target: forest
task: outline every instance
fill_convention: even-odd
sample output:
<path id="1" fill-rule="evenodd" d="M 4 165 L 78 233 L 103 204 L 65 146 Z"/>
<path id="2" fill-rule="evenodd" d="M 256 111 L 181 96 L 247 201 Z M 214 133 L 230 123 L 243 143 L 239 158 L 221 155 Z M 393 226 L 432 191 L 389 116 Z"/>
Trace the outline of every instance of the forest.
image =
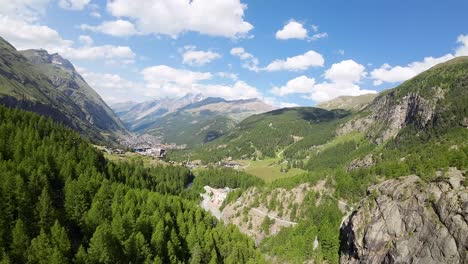
<path id="1" fill-rule="evenodd" d="M 189 170 L 179 167 L 163 166 L 148 168 L 139 163 L 113 163 L 106 160 L 102 153 L 75 132 L 37 114 L 0 107 L 0 195 L 0 263 L 264 263 L 265 259 L 250 238 L 240 233 L 236 227 L 223 225 L 197 205 L 197 201 L 184 194 L 184 188 L 193 178 Z"/>

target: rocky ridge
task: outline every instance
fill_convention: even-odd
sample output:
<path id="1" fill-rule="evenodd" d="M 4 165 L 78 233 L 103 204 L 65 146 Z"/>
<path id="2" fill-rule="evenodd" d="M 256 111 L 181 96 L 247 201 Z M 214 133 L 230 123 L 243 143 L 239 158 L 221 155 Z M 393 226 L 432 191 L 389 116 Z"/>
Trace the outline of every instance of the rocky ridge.
<path id="1" fill-rule="evenodd" d="M 340 263 L 466 263 L 468 259 L 468 191 L 466 184 L 465 172 L 451 168 L 447 173 L 439 173 L 437 180 L 428 183 L 415 175 L 385 181 L 368 189 L 368 196 L 362 201 L 360 205 L 342 225 L 340 235 L 342 243 Z"/>

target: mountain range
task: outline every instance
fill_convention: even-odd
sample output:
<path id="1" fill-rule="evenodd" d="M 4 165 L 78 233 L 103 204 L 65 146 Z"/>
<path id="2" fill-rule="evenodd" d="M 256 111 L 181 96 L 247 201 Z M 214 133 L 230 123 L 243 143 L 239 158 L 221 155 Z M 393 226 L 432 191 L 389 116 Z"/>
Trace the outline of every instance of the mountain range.
<path id="1" fill-rule="evenodd" d="M 162 99 L 139 103 L 135 103 L 129 102 L 117 104 L 111 106 L 130 131 L 140 133 L 146 133 L 161 138 L 163 142 L 170 143 L 183 144 L 192 146 L 197 145 L 211 141 L 226 133 L 238 123 L 249 116 L 273 110 L 275 108 L 265 103 L 258 99 L 236 100 L 229 101 L 218 97 L 210 97 L 206 98 L 199 94 L 188 94 L 180 98 Z"/>
<path id="2" fill-rule="evenodd" d="M 10 44 L 0 37 L 0 103 L 7 106 L 33 111 L 52 118 L 94 139 L 100 140 L 115 139 L 119 134 L 126 133 L 126 128 L 117 116 L 102 99 L 86 82 L 69 61 L 63 58 L 58 54 L 50 54 L 44 50 L 32 50 L 18 51 Z"/>

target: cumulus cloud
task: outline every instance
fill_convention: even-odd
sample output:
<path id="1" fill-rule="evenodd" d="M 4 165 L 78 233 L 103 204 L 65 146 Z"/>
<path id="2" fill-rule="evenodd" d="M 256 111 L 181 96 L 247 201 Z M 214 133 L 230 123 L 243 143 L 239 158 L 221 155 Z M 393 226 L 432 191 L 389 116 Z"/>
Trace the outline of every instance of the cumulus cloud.
<path id="1" fill-rule="evenodd" d="M 366 74 L 364 65 L 359 64 L 352 60 L 345 60 L 338 63 L 333 64 L 329 69 L 325 71 L 325 78 L 332 81 L 336 83 L 350 83 L 359 82 Z"/>
<path id="2" fill-rule="evenodd" d="M 87 25 L 89 24 L 83 24 L 79 26 L 83 30 L 88 30 L 96 32 L 100 32 L 108 35 L 120 37 L 129 36 L 134 35 L 138 33 L 135 27 L 131 22 L 124 20 L 118 19 L 120 20 L 110 21 L 105 21 L 99 25 L 95 26 Z"/>
<path id="3" fill-rule="evenodd" d="M 260 68 L 258 67 L 259 61 L 257 58 L 250 53 L 246 52 L 243 47 L 236 47 L 231 49 L 230 53 L 231 55 L 239 57 L 243 62 L 242 67 L 256 72 L 260 71 Z"/>
<path id="4" fill-rule="evenodd" d="M 202 66 L 209 63 L 214 60 L 217 59 L 221 58 L 221 55 L 218 53 L 210 51 L 204 51 L 196 50 L 195 47 L 186 47 L 186 48 L 182 55 L 183 59 L 183 64 L 186 64 L 192 66 Z"/>
<path id="5" fill-rule="evenodd" d="M 314 101 L 319 102 L 330 100 L 337 97 L 346 95 L 355 96 L 371 93 L 376 93 L 376 91 L 363 89 L 358 85 L 362 78 L 367 74 L 364 66 L 352 60 L 345 60 L 331 65 L 330 69 L 326 70 L 324 76 L 327 81 L 314 85 L 311 93 L 305 97 Z"/>
<path id="6" fill-rule="evenodd" d="M 105 73 L 98 73 L 89 71 L 83 68 L 77 68 L 77 70 L 91 87 L 108 103 L 114 103 L 132 100 L 135 101 L 141 101 L 144 97 L 145 88 L 144 83 L 134 82 L 126 79 L 117 74 Z"/>
<path id="7" fill-rule="evenodd" d="M 285 40 L 290 39 L 303 39 L 307 38 L 308 34 L 307 30 L 302 26 L 304 25 L 300 23 L 293 20 L 287 24 L 280 30 L 276 32 L 276 35 L 275 35 L 277 39 Z"/>
<path id="8" fill-rule="evenodd" d="M 218 72 L 217 75 L 218 76 L 222 78 L 229 79 L 234 80 L 232 81 L 237 81 L 239 78 L 237 74 L 229 72 Z"/>
<path id="9" fill-rule="evenodd" d="M 342 83 L 324 82 L 315 85 L 311 95 L 304 97 L 312 100 L 316 102 L 321 102 L 325 101 L 330 100 L 337 97 L 347 95 L 351 96 L 355 96 L 372 93 L 377 93 L 376 91 L 372 90 L 361 89 L 357 84 L 349 83 Z"/>
<path id="10" fill-rule="evenodd" d="M 225 0 L 221 1 L 201 0 L 194 1 L 180 0 L 116 0 L 107 2 L 107 8 L 110 13 L 117 17 L 127 17 L 135 21 L 138 29 L 141 33 L 168 35 L 175 38 L 182 33 L 190 31 L 207 35 L 234 38 L 246 36 L 253 27 L 251 24 L 244 20 L 244 12 L 247 8 L 247 5 L 241 3 L 240 0 Z"/>
<path id="11" fill-rule="evenodd" d="M 82 10 L 89 4 L 90 0 L 59 0 L 59 6 L 62 8 L 72 10 Z"/>
<path id="12" fill-rule="evenodd" d="M 85 46 L 91 46 L 94 42 L 92 38 L 90 36 L 86 35 L 80 35 L 79 38 L 78 38 L 81 43 Z"/>
<path id="13" fill-rule="evenodd" d="M 255 72 L 264 71 L 300 71 L 305 70 L 311 67 L 319 67 L 323 66 L 324 62 L 324 58 L 321 54 L 311 50 L 303 54 L 291 57 L 284 59 L 277 59 L 272 62 L 265 67 L 259 67 L 259 60 L 255 56 L 250 53 L 246 52 L 243 47 L 236 47 L 230 50 L 231 55 L 239 57 L 242 62 L 242 67 Z"/>
<path id="14" fill-rule="evenodd" d="M 374 81 L 374 85 L 380 85 L 383 83 L 395 83 L 405 81 L 434 66 L 440 63 L 442 63 L 459 56 L 468 56 L 468 35 L 459 35 L 456 42 L 460 44 L 456 49 L 454 54 L 449 53 L 440 57 L 426 57 L 421 61 L 412 62 L 405 66 L 392 66 L 386 63 L 379 68 L 375 69 L 370 73 L 371 77 Z"/>
<path id="15" fill-rule="evenodd" d="M 14 0 L 16 1 L 8 0 L 0 0 L 0 15 L 8 16 L 11 17 L 20 18 L 25 21 L 32 22 L 37 20 L 45 13 L 49 0 Z"/>
<path id="16" fill-rule="evenodd" d="M 312 50 L 311 50 L 303 54 L 292 57 L 287 58 L 284 60 L 275 60 L 268 65 L 265 69 L 267 71 L 278 71 L 282 70 L 293 71 L 299 71 L 308 69 L 310 67 L 322 67 L 324 63 L 324 59 L 322 55 Z"/>
<path id="17" fill-rule="evenodd" d="M 457 49 L 455 53 L 455 56 L 468 56 L 468 35 L 460 35 L 459 37 L 458 35 L 457 41 L 460 45 Z"/>
<path id="18" fill-rule="evenodd" d="M 302 75 L 287 82 L 286 85 L 279 87 L 273 87 L 272 92 L 274 94 L 278 96 L 282 96 L 290 94 L 302 94 L 311 93 L 313 88 L 314 88 L 315 83 L 315 79 L 313 78 L 309 78 L 306 76 Z"/>
<path id="19" fill-rule="evenodd" d="M 208 72 L 199 72 L 173 68 L 165 65 L 159 65 L 146 68 L 142 71 L 143 79 L 145 80 L 146 90 L 145 95 L 151 97 L 163 97 L 168 96 L 173 97 L 178 96 L 182 96 L 188 93 L 201 93 L 207 96 L 219 96 L 228 99 L 243 99 L 260 97 L 261 95 L 256 88 L 249 85 L 243 81 L 238 80 L 234 83 L 229 85 L 223 84 L 207 84 L 205 81 L 211 80 L 214 75 Z"/>
<path id="20" fill-rule="evenodd" d="M 196 85 L 196 91 L 197 91 L 205 95 L 205 96 L 220 97 L 230 100 L 243 99 L 260 98 L 261 94 L 256 88 L 250 85 L 243 81 L 239 80 L 234 83 L 235 84 L 229 85 Z"/>
<path id="21" fill-rule="evenodd" d="M 76 47 L 74 41 L 63 39 L 58 32 L 46 26 L 31 24 L 21 20 L 14 19 L 4 16 L 0 16 L 0 35 L 13 44 L 18 49 L 35 49 L 42 48 L 52 53 L 57 52 L 68 59 L 75 60 L 97 60 L 101 59 L 127 61 L 135 59 L 135 53 L 127 46 L 117 46 L 111 45 L 93 46 L 86 43 L 82 46 Z M 81 42 L 85 38 L 79 38 Z M 89 43 L 90 38 L 86 39 Z"/>
<path id="22" fill-rule="evenodd" d="M 351 60 L 346 60 L 333 64 L 329 69 L 325 71 L 324 76 L 326 80 L 320 83 L 316 83 L 315 79 L 303 75 L 288 81 L 284 86 L 275 87 L 270 91 L 277 96 L 283 96 L 291 94 L 300 94 L 304 98 L 312 100 L 316 102 L 320 102 L 329 100 L 339 96 L 348 95 L 355 96 L 370 93 L 376 93 L 376 91 L 363 89 L 358 85 L 362 78 L 366 76 L 365 67 Z"/>
<path id="23" fill-rule="evenodd" d="M 275 35 L 277 40 L 278 39 L 282 40 L 295 39 L 306 40 L 310 41 L 314 41 L 319 39 L 328 37 L 328 34 L 326 32 L 318 33 L 318 26 L 316 25 L 311 25 L 312 30 L 317 33 L 310 36 L 308 30 L 305 28 L 303 23 L 298 22 L 294 20 L 290 20 L 282 29 L 277 31 Z"/>
<path id="24" fill-rule="evenodd" d="M 295 103 L 285 102 L 287 101 L 282 101 L 275 97 L 263 97 L 262 100 L 265 103 L 275 107 L 282 108 L 298 107 L 299 105 Z"/>

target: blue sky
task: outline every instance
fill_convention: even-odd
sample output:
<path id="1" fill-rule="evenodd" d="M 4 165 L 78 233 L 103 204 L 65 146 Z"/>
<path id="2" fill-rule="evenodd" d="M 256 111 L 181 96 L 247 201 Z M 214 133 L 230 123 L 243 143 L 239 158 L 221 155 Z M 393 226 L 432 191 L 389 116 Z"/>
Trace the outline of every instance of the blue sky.
<path id="1" fill-rule="evenodd" d="M 468 55 L 468 1 L 457 0 L 437 1 L 292 1 L 186 0 L 114 0 L 110 1 L 82 0 L 26 0 L 10 1 L 0 0 L 0 35 L 20 49 L 41 48 L 60 53 L 64 57 L 70 59 L 91 86 L 110 104 L 130 100 L 141 101 L 156 98 L 182 96 L 189 92 L 234 99 L 257 97 L 277 106 L 312 105 L 342 95 L 357 95 L 391 88 L 436 64 L 457 56 Z"/>

